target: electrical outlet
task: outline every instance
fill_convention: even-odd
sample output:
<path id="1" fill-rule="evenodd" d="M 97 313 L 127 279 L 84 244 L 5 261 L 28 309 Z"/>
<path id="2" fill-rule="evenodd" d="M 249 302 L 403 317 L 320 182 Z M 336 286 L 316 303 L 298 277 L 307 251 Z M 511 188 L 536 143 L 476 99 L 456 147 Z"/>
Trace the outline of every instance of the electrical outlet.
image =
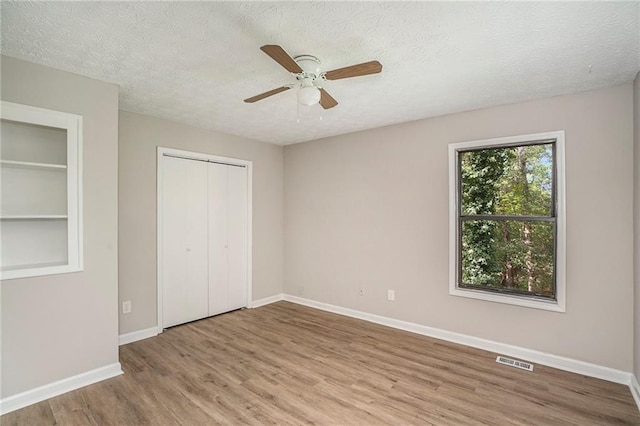
<path id="1" fill-rule="evenodd" d="M 123 301 L 122 304 L 122 313 L 125 314 L 131 313 L 132 309 L 132 306 L 131 301 Z"/>
<path id="2" fill-rule="evenodd" d="M 394 301 L 395 299 L 395 291 L 393 290 L 388 290 L 388 300 L 390 301 Z"/>

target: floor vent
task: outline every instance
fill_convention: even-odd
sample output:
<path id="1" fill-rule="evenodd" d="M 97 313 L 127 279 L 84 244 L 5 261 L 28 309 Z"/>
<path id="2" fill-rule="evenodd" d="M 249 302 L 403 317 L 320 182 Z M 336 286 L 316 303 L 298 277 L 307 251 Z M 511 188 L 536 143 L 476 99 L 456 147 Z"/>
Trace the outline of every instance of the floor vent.
<path id="1" fill-rule="evenodd" d="M 507 365 L 529 371 L 533 371 L 533 364 L 526 362 L 512 359 L 501 356 L 498 356 L 495 361 L 501 364 Z"/>

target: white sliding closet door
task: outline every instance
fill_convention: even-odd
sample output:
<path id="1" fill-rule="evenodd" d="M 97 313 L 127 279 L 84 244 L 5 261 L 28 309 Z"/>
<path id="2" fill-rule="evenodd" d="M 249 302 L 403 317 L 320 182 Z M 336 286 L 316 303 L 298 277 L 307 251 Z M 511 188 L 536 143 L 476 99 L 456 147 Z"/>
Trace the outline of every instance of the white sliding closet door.
<path id="1" fill-rule="evenodd" d="M 163 328 L 208 316 L 208 240 L 207 236 L 208 218 L 208 204 L 207 183 L 208 163 L 169 157 L 163 158 L 162 230 L 163 235 L 162 254 L 163 310 Z"/>
<path id="2" fill-rule="evenodd" d="M 208 170 L 209 190 L 209 315 L 214 315 L 246 306 L 247 291 L 247 168 L 211 163 Z"/>

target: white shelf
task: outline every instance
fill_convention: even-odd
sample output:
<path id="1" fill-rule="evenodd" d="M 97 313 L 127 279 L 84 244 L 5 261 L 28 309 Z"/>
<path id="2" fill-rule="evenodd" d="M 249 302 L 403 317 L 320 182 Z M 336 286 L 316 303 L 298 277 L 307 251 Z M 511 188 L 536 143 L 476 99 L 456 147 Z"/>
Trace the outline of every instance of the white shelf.
<path id="1" fill-rule="evenodd" d="M 0 220 L 63 220 L 68 219 L 68 215 L 4 215 L 0 216 Z"/>
<path id="2" fill-rule="evenodd" d="M 46 163 L 26 162 L 22 161 L 4 160 L 0 160 L 0 166 L 4 166 L 21 168 L 34 169 L 58 169 L 63 170 L 68 169 L 66 165 Z"/>
<path id="3" fill-rule="evenodd" d="M 25 269 L 42 268 L 46 268 L 66 265 L 67 262 L 46 262 L 48 263 L 26 264 L 21 265 L 3 266 L 0 270 L 3 271 L 13 271 Z"/>

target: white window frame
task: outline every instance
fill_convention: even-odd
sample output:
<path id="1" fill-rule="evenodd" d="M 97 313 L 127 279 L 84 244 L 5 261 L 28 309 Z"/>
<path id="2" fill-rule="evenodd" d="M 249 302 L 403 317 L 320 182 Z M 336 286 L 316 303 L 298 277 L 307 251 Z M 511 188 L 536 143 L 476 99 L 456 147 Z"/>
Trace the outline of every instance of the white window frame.
<path id="1" fill-rule="evenodd" d="M 507 304 L 556 312 L 566 312 L 566 197 L 565 174 L 565 135 L 564 131 L 549 132 L 448 144 L 449 165 L 449 295 Z M 498 147 L 535 141 L 541 141 L 555 139 L 556 149 L 555 159 L 556 177 L 556 257 L 555 262 L 556 300 L 544 300 L 510 294 L 504 294 L 457 287 L 459 254 L 458 235 L 458 152 L 475 148 L 483 148 Z"/>

